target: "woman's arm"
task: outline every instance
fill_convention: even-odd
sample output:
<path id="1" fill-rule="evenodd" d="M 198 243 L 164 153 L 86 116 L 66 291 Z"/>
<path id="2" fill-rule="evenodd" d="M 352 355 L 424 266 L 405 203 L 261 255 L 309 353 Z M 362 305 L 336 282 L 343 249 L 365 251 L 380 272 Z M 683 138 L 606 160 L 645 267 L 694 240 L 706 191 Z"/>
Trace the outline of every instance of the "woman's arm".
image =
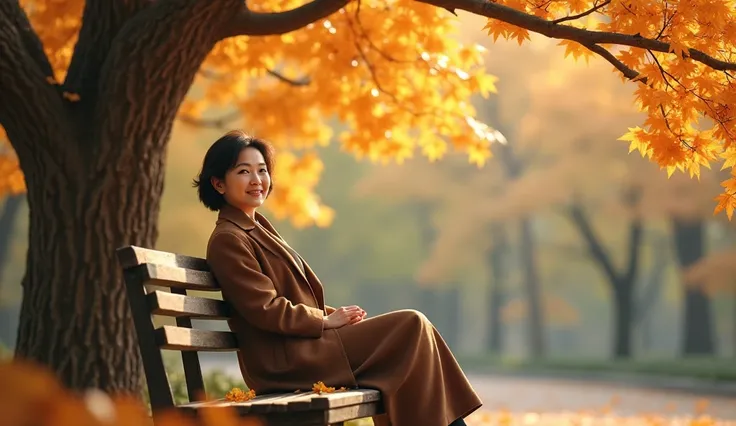
<path id="1" fill-rule="evenodd" d="M 282 296 L 278 296 L 270 278 L 263 274 L 250 245 L 233 233 L 221 233 L 214 236 L 210 244 L 208 262 L 215 277 L 227 301 L 249 322 L 255 326 L 264 330 L 287 335 L 318 338 L 322 335 L 324 324 L 324 314 L 322 310 L 301 304 L 296 305 Z"/>

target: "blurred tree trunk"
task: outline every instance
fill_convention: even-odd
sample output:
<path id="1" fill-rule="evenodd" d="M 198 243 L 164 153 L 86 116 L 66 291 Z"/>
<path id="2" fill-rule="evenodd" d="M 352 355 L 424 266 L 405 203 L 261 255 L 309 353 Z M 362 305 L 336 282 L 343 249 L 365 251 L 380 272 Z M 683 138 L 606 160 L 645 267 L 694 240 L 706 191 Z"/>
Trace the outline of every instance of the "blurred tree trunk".
<path id="1" fill-rule="evenodd" d="M 618 271 L 613 264 L 611 257 L 595 232 L 587 215 L 579 204 L 573 204 L 569 211 L 569 217 L 576 228 L 586 243 L 590 254 L 602 270 L 608 281 L 614 303 L 614 311 L 613 354 L 614 358 L 629 358 L 632 354 L 632 323 L 634 312 L 633 300 L 635 279 L 638 273 L 639 255 L 641 247 L 643 226 L 642 221 L 637 215 L 629 222 L 629 239 L 627 248 L 628 262 L 623 272 Z M 638 202 L 639 193 L 635 189 L 625 195 L 625 202 L 632 206 Z"/>
<path id="2" fill-rule="evenodd" d="M 442 336 L 445 341 L 451 349 L 455 350 L 459 342 L 459 335 L 461 331 L 459 327 L 459 318 L 461 311 L 459 292 L 457 288 L 443 286 L 441 287 L 421 287 L 419 290 L 421 311 L 427 316 Z"/>
<path id="3" fill-rule="evenodd" d="M 530 354 L 533 358 L 540 358 L 544 357 L 546 353 L 545 330 L 544 324 L 545 320 L 536 257 L 536 244 L 533 233 L 531 218 L 525 216 L 519 220 L 520 234 L 520 247 L 521 263 L 524 274 L 525 291 L 527 299 L 528 313 L 528 326 Z"/>
<path id="4" fill-rule="evenodd" d="M 459 341 L 458 337 L 461 332 L 459 319 L 462 314 L 462 308 L 458 290 L 456 286 L 448 283 L 440 285 L 433 283 L 419 289 L 423 312 L 432 322 L 445 340 L 449 347 L 456 348 Z M 437 237 L 437 232 L 431 221 L 431 215 L 435 207 L 431 202 L 421 202 L 416 205 L 416 213 L 419 222 L 422 241 L 425 247 L 432 247 Z"/>
<path id="5" fill-rule="evenodd" d="M 652 265 L 646 277 L 643 281 L 641 295 L 637 300 L 636 307 L 634 311 L 634 323 L 638 326 L 641 336 L 642 349 L 645 351 L 651 349 L 652 337 L 652 310 L 659 301 L 664 281 L 664 273 L 668 263 L 669 257 L 668 242 L 662 235 L 653 236 L 652 247 L 652 254 L 653 258 Z"/>
<path id="6" fill-rule="evenodd" d="M 12 243 L 14 232 L 23 203 L 25 199 L 25 194 L 7 196 L 0 217 L 0 301 L 2 300 L 3 288 L 3 278 L 11 256 Z"/>
<path id="7" fill-rule="evenodd" d="M 682 349 L 683 355 L 712 355 L 715 351 L 713 332 L 712 310 L 710 299 L 700 286 L 683 285 L 684 299 L 682 331 L 683 332 Z M 705 231 L 705 223 L 701 220 L 690 221 L 673 218 L 672 222 L 674 241 L 678 261 L 682 269 L 687 268 L 701 259 L 704 255 Z"/>
<path id="8" fill-rule="evenodd" d="M 503 224 L 495 222 L 490 227 L 491 248 L 488 252 L 488 259 L 491 270 L 491 276 L 488 285 L 487 298 L 488 296 L 487 339 L 487 349 L 493 353 L 500 354 L 503 352 L 504 330 L 501 314 L 502 308 L 505 302 L 505 289 L 508 272 L 506 255 L 509 249 L 508 236 Z"/>
<path id="9" fill-rule="evenodd" d="M 531 217 L 524 215 L 518 221 L 520 236 L 520 254 L 524 277 L 524 286 L 527 309 L 527 329 L 528 349 L 532 358 L 543 358 L 546 353 L 545 330 L 545 320 L 536 257 L 536 248 Z M 512 144 L 499 145 L 496 152 L 509 181 L 516 180 L 522 176 L 524 169 L 522 162 L 514 152 Z"/>

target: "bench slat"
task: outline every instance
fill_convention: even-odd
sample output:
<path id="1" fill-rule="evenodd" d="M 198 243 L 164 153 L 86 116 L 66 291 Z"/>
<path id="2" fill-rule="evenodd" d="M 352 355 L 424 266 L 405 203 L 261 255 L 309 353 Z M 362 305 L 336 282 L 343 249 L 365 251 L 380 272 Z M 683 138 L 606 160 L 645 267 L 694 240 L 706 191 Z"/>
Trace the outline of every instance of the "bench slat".
<path id="1" fill-rule="evenodd" d="M 218 300 L 192 296 L 185 296 L 157 290 L 147 295 L 149 306 L 151 310 L 151 314 L 172 317 L 189 317 L 197 319 L 216 319 L 222 320 L 230 318 L 230 310 L 229 305 L 222 301 Z"/>
<path id="2" fill-rule="evenodd" d="M 158 264 L 166 266 L 177 267 L 197 270 L 202 271 L 208 271 L 209 267 L 205 259 L 167 252 L 144 248 L 132 245 L 119 248 L 116 251 L 119 262 L 123 269 L 126 269 L 144 264 Z"/>
<path id="3" fill-rule="evenodd" d="M 244 402 L 230 402 L 223 398 L 209 401 L 195 402 L 186 403 L 178 405 L 178 408 L 189 410 L 197 410 L 206 407 L 237 407 L 239 413 L 242 414 L 250 413 L 253 405 L 267 405 L 280 399 L 292 395 L 291 393 L 281 393 L 277 394 L 271 394 L 257 395 L 254 399 Z"/>
<path id="4" fill-rule="evenodd" d="M 315 394 L 310 400 L 306 401 L 300 400 L 289 403 L 288 411 L 317 410 L 323 410 L 381 401 L 380 391 L 371 389 L 356 389 L 332 393 L 327 393 L 319 395 Z"/>
<path id="5" fill-rule="evenodd" d="M 364 406 L 373 414 L 380 413 L 380 406 L 381 396 L 379 390 L 369 389 L 357 389 L 346 391 L 320 395 L 313 392 L 272 394 L 260 395 L 252 400 L 244 402 L 231 402 L 221 399 L 212 401 L 187 403 L 178 407 L 191 410 L 196 410 L 203 407 L 237 407 L 239 413 L 244 414 L 249 413 L 260 414 L 306 411 L 329 411 L 358 406 Z"/>
<path id="6" fill-rule="evenodd" d="M 145 285 L 203 291 L 220 291 L 220 289 L 210 272 L 152 264 L 139 265 L 142 280 Z"/>
<path id="7" fill-rule="evenodd" d="M 161 349 L 166 349 L 184 351 L 234 351 L 238 350 L 237 340 L 234 333 L 230 332 L 215 331 L 192 329 L 166 325 L 156 329 L 156 339 Z"/>
<path id="8" fill-rule="evenodd" d="M 307 404 L 315 394 L 312 392 L 305 392 L 299 393 L 284 394 L 280 397 L 276 399 L 268 401 L 267 403 L 257 403 L 252 405 L 249 412 L 256 413 L 284 412 L 289 411 L 290 403 L 297 401 L 305 401 Z"/>

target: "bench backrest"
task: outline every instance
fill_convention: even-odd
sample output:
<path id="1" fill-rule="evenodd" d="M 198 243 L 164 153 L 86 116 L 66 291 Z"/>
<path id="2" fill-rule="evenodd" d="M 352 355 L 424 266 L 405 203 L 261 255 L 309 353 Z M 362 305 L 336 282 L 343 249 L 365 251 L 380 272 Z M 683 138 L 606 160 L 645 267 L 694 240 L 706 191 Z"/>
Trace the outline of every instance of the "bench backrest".
<path id="1" fill-rule="evenodd" d="M 145 372 L 151 405 L 153 412 L 175 405 L 169 381 L 164 366 L 161 349 L 180 350 L 190 402 L 204 396 L 204 385 L 197 351 L 237 351 L 237 342 L 234 333 L 193 329 L 191 319 L 202 319 L 219 320 L 228 319 L 230 315 L 229 305 L 220 300 L 186 295 L 188 290 L 220 292 L 219 288 L 204 259 L 131 246 L 117 249 L 116 254 L 123 271 L 129 305 L 131 309 Z M 175 318 L 176 326 L 154 327 L 153 315 Z M 167 288 L 169 292 L 151 287 Z"/>

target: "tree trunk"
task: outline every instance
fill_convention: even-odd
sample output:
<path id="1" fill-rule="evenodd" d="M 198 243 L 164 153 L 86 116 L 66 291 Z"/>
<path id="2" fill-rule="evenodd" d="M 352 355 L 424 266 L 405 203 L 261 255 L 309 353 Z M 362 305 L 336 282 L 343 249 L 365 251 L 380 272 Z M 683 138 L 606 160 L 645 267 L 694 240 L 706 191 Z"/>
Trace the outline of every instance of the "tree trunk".
<path id="1" fill-rule="evenodd" d="M 631 337 L 633 313 L 633 282 L 619 282 L 613 287 L 614 303 L 614 341 L 613 356 L 617 359 L 623 359 L 628 358 L 632 355 L 631 346 Z"/>
<path id="2" fill-rule="evenodd" d="M 710 299 L 699 286 L 683 285 L 684 299 L 682 330 L 683 334 L 682 347 L 682 355 L 712 355 L 715 351 L 713 333 L 712 312 Z M 701 221 L 684 221 L 676 218 L 672 220 L 675 246 L 678 260 L 683 269 L 692 265 L 702 258 L 704 254 L 705 224 Z"/>
<path id="3" fill-rule="evenodd" d="M 527 326 L 529 350 L 531 358 L 543 358 L 546 352 L 545 333 L 545 324 L 539 276 L 537 271 L 535 242 L 530 216 L 524 216 L 519 221 L 520 235 L 520 252 L 521 260 L 524 270 L 524 284 L 527 301 Z M 524 171 L 524 165 L 519 157 L 515 154 L 512 143 L 504 145 L 499 145 L 497 153 L 499 159 L 504 168 L 507 178 L 511 181 L 519 179 Z M 493 103 L 493 108 L 497 108 L 497 104 Z"/>
<path id="4" fill-rule="evenodd" d="M 628 260 L 624 271 L 620 272 L 616 269 L 610 256 L 594 229 L 582 207 L 574 203 L 569 209 L 569 217 L 586 243 L 591 256 L 602 270 L 608 281 L 614 303 L 613 334 L 612 350 L 614 358 L 627 358 L 631 356 L 631 335 L 633 308 L 633 289 L 638 270 L 643 228 L 642 220 L 638 217 L 634 217 L 629 224 L 629 238 L 627 246 Z M 633 207 L 638 201 L 638 194 L 632 191 L 626 194 L 625 202 Z"/>
<path id="5" fill-rule="evenodd" d="M 532 358 L 541 358 L 545 356 L 546 348 L 544 336 L 545 325 L 544 322 L 544 312 L 542 302 L 542 296 L 539 281 L 536 259 L 536 254 L 531 221 L 530 217 L 523 217 L 519 222 L 521 236 L 520 247 L 522 264 L 524 269 L 524 276 L 525 292 L 527 299 L 527 319 L 529 346 L 530 354 Z"/>
<path id="6" fill-rule="evenodd" d="M 29 236 L 28 267 L 23 282 L 24 292 L 16 350 L 17 356 L 30 359 L 51 367 L 64 384 L 73 389 L 101 387 L 110 392 L 139 389 L 142 371 L 136 337 L 119 267 L 114 252 L 118 247 L 131 244 L 154 248 L 157 235 L 157 222 L 164 175 L 164 150 L 151 144 L 143 153 L 148 160 L 145 167 L 138 167 L 131 178 L 120 181 L 115 167 L 111 167 L 95 181 L 71 191 L 66 190 L 67 182 L 61 180 L 53 187 L 31 185 L 28 189 L 31 231 Z M 122 146 L 124 141 L 109 141 Z M 42 169 L 29 172 L 43 174 Z"/>
<path id="7" fill-rule="evenodd" d="M 504 331 L 501 315 L 501 311 L 505 300 L 505 293 L 504 289 L 507 275 L 507 269 L 505 260 L 508 249 L 508 240 L 505 229 L 502 224 L 495 223 L 491 225 L 490 234 L 492 247 L 489 251 L 489 262 L 491 269 L 491 277 L 489 281 L 487 296 L 488 297 L 487 336 L 487 347 L 490 352 L 500 354 L 503 352 Z"/>
<path id="8" fill-rule="evenodd" d="M 192 85 L 196 72 L 221 35 L 222 26 L 243 9 L 242 1 L 180 2 L 129 1 L 125 2 L 86 2 L 80 35 L 64 82 L 59 85 L 47 83 L 53 73 L 38 40 L 17 2 L 0 2 L 0 23 L 15 29 L 0 32 L 0 56 L 12 55 L 13 67 L 0 67 L 0 119 L 18 156 L 26 181 L 30 220 L 29 241 L 16 355 L 45 365 L 55 373 L 63 385 L 76 390 L 93 387 L 109 392 L 140 392 L 142 366 L 120 271 L 114 255 L 115 248 L 126 245 L 154 246 L 164 174 L 165 151 L 178 108 Z M 61 95 L 66 92 L 80 95 L 75 102 Z"/>

